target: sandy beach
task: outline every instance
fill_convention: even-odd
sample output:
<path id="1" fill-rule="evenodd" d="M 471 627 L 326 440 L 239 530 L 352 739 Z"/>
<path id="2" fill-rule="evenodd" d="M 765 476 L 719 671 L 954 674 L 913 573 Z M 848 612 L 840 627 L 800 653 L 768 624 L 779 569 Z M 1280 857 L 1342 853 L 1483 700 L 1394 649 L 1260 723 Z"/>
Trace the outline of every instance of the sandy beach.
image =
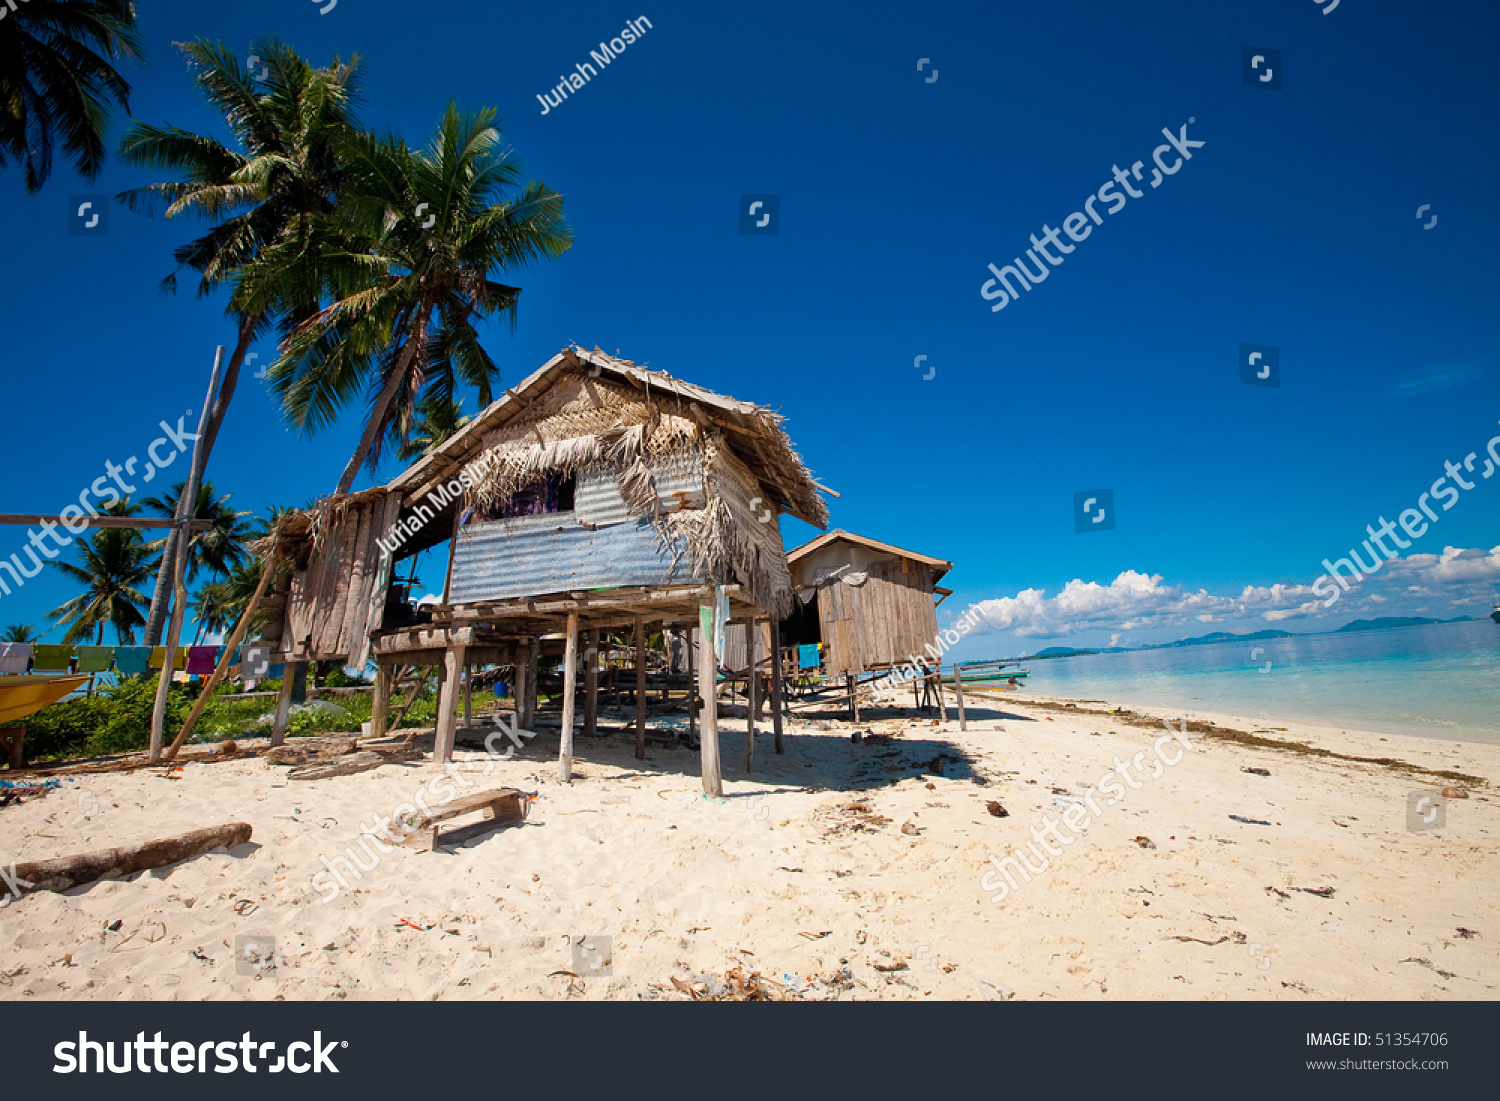
<path id="1" fill-rule="evenodd" d="M 425 853 L 395 847 L 330 899 L 327 870 L 377 814 L 388 814 L 446 771 L 428 759 L 307 783 L 254 756 L 161 769 L 75 774 L 55 793 L 0 810 L 0 855 L 6 866 L 242 820 L 254 826 L 252 842 L 123 880 L 29 895 L 0 910 L 0 999 L 680 999 L 717 991 L 732 968 L 776 982 L 773 993 L 804 999 L 1494 999 L 1500 984 L 1500 823 L 1495 794 L 1500 746 L 1375 734 L 1298 722 L 1205 715 L 1173 739 L 1158 720 L 1180 717 L 1164 709 L 1112 715 L 1108 706 L 1013 695 L 970 702 L 967 732 L 912 711 L 876 710 L 856 725 L 829 717 L 788 727 L 782 757 L 761 734 L 754 775 L 744 773 L 744 720 L 721 720 L 726 799 L 702 798 L 695 752 L 655 747 L 638 763 L 626 735 L 580 740 L 573 783 L 556 781 L 556 727 L 497 763 L 473 744 L 456 753 L 456 782 L 538 792 L 527 822 Z M 998 893 L 990 857 L 1002 858 L 1089 797 L 1100 811 L 1035 874 Z M 1468 797 L 1444 800 L 1442 828 L 1408 829 L 1409 793 L 1461 786 Z M 1167 762 L 1107 806 L 1105 776 L 1141 753 L 1149 763 L 1165 738 Z M 235 943 L 246 935 L 275 939 L 271 967 L 236 967 Z M 577 963 L 573 946 L 583 937 L 609 937 L 607 957 L 596 940 Z"/>

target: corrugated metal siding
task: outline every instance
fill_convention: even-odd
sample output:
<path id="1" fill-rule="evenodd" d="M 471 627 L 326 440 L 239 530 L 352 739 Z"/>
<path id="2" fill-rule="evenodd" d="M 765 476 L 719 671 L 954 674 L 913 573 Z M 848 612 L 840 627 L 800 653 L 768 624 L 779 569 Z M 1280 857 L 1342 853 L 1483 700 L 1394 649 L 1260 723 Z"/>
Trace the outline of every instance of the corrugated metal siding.
<path id="1" fill-rule="evenodd" d="M 576 480 L 575 508 L 579 522 L 601 525 L 615 524 L 642 517 L 632 516 L 620 493 L 618 485 L 619 471 L 611 468 L 583 471 Z M 668 513 L 684 508 L 703 508 L 706 502 L 700 457 L 694 452 L 670 466 L 653 468 L 652 477 L 661 513 Z"/>
<path id="2" fill-rule="evenodd" d="M 650 521 L 640 520 L 593 528 L 581 525 L 568 513 L 471 524 L 459 529 L 449 601 L 456 604 L 623 586 L 683 583 L 701 580 L 692 575 L 690 557 L 685 551 L 674 560 L 673 547 L 662 546 Z"/>

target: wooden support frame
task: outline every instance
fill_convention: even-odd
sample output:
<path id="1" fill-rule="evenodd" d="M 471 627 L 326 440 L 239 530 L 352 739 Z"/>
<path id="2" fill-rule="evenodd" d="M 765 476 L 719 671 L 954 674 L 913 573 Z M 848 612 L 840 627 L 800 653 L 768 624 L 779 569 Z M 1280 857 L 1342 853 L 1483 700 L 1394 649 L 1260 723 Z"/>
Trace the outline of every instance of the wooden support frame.
<path id="1" fill-rule="evenodd" d="M 388 716 L 392 691 L 396 676 L 396 666 L 389 664 L 382 664 L 377 666 L 374 692 L 372 702 L 372 712 L 370 737 L 376 739 L 386 737 Z"/>
<path id="2" fill-rule="evenodd" d="M 755 724 L 759 698 L 759 674 L 757 670 L 759 623 L 753 618 L 746 622 L 747 660 L 748 685 L 747 690 L 747 726 L 745 766 L 747 774 L 754 771 L 754 754 L 756 730 Z"/>

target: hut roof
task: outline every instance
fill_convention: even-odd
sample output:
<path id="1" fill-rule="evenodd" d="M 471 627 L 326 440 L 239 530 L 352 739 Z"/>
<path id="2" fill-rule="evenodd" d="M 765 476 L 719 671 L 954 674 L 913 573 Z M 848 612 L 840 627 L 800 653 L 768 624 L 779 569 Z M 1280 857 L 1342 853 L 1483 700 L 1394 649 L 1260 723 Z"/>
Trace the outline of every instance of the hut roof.
<path id="1" fill-rule="evenodd" d="M 649 398 L 672 399 L 686 417 L 719 428 L 732 451 L 750 469 L 781 510 L 818 527 L 826 527 L 829 518 L 820 487 L 793 448 L 782 426 L 783 417 L 769 408 L 728 397 L 610 355 L 574 346 L 565 349 L 473 418 L 470 423 L 393 480 L 387 488 L 411 502 L 434 484 L 449 479 L 484 450 L 493 433 L 526 412 L 536 398 L 568 373 L 584 370 L 589 376 L 632 387 Z"/>
<path id="2" fill-rule="evenodd" d="M 852 533 L 842 529 L 835 529 L 818 536 L 809 542 L 790 551 L 787 556 L 788 564 L 793 565 L 800 560 L 835 542 L 842 541 L 861 545 L 877 551 L 907 558 L 930 565 L 934 568 L 934 583 L 951 570 L 953 563 Z"/>

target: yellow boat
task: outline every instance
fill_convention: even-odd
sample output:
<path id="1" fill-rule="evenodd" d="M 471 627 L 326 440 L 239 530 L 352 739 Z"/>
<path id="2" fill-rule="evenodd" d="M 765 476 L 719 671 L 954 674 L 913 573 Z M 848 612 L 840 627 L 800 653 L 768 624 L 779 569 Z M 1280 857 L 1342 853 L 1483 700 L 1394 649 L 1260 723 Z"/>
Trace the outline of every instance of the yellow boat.
<path id="1" fill-rule="evenodd" d="M 89 681 L 88 675 L 39 676 L 0 676 L 0 727 L 14 723 L 56 702 Z"/>

